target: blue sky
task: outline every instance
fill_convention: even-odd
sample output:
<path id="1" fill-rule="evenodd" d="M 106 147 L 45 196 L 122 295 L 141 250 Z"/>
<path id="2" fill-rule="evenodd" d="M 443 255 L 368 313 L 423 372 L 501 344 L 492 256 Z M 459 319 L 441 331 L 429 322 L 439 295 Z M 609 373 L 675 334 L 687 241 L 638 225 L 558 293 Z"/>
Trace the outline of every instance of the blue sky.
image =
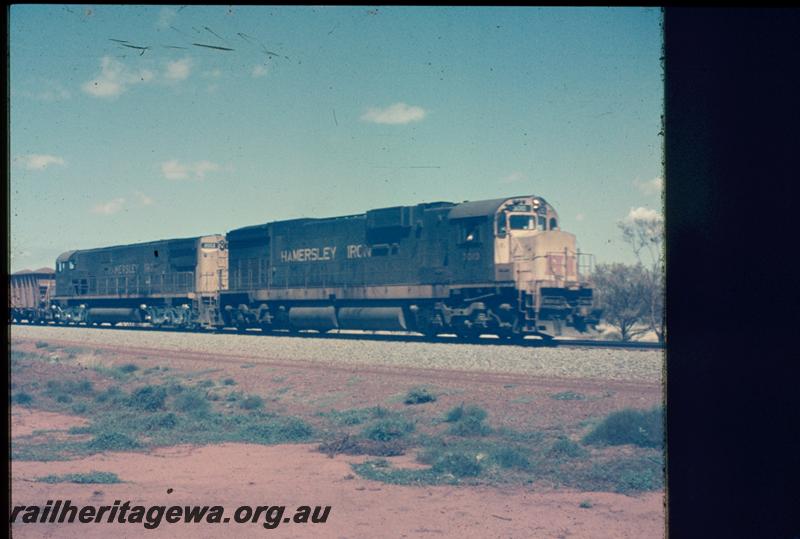
<path id="1" fill-rule="evenodd" d="M 55 257 L 64 250 L 224 232 L 241 226 L 296 217 L 347 215 L 375 208 L 441 200 L 462 201 L 537 193 L 552 203 L 560 214 L 562 228 L 577 234 L 580 249 L 595 254 L 598 262 L 634 260 L 618 231 L 616 223 L 635 211 L 661 211 L 662 155 L 661 118 L 663 98 L 660 11 L 653 8 L 440 8 L 14 5 L 10 11 L 10 241 L 12 271 L 53 265 Z"/>

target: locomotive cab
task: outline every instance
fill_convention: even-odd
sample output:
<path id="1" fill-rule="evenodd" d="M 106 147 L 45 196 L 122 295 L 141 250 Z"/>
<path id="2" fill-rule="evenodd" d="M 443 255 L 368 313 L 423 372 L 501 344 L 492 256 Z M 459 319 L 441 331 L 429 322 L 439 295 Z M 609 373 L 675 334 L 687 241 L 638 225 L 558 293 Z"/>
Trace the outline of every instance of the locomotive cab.
<path id="1" fill-rule="evenodd" d="M 531 325 L 526 330 L 547 335 L 561 335 L 568 325 L 582 332 L 594 323 L 591 319 L 592 292 L 585 277 L 591 269 L 592 257 L 577 250 L 575 236 L 560 229 L 558 215 L 554 208 L 541 197 L 531 196 L 510 199 L 500 205 L 495 215 L 494 244 L 496 279 L 512 281 L 520 294 L 521 307 Z"/>

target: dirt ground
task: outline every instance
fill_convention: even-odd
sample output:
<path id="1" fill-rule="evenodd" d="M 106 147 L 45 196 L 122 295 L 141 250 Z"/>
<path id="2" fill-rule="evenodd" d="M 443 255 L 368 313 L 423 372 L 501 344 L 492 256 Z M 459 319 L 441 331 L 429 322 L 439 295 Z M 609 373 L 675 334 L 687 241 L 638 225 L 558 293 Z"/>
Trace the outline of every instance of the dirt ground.
<path id="1" fill-rule="evenodd" d="M 241 505 L 285 505 L 289 515 L 297 506 L 331 505 L 330 518 L 323 524 L 285 523 L 270 531 L 259 523 L 237 524 L 161 524 L 156 530 L 144 530 L 141 524 L 14 524 L 14 537 L 98 537 L 117 536 L 190 537 L 250 536 L 362 538 L 385 537 L 637 538 L 664 537 L 664 493 L 648 492 L 631 496 L 605 492 L 581 492 L 540 484 L 509 486 L 399 486 L 363 479 L 354 473 L 351 465 L 371 458 L 338 454 L 332 458 L 316 450 L 316 444 L 266 446 L 234 443 L 197 447 L 184 445 L 141 452 L 109 452 L 66 461 L 12 461 L 12 505 L 44 505 L 46 500 L 69 499 L 73 505 L 112 505 L 116 499 L 136 505 L 222 505 L 228 515 Z M 209 376 L 235 379 L 238 389 L 264 396 L 271 409 L 311 420 L 321 411 L 383 404 L 403 408 L 401 398 L 409 388 L 425 384 L 442 396 L 433 405 L 437 414 L 465 401 L 485 406 L 497 426 L 546 429 L 565 424 L 577 432 L 582 421 L 628 406 L 643 408 L 661 402 L 661 387 L 657 384 L 512 376 L 489 373 L 327 365 L 299 361 L 249 362 L 239 357 L 107 348 L 89 356 L 37 365 L 33 374 L 45 378 L 59 372 L 76 371 L 91 380 L 96 374 L 89 366 L 98 364 L 135 363 L 143 369 L 168 364 L 171 372 L 182 371 L 198 379 Z M 65 430 L 85 423 L 84 419 L 14 405 L 11 411 L 12 437 L 31 435 L 38 431 Z M 124 482 L 115 484 L 42 483 L 34 479 L 53 474 L 84 473 L 91 471 L 113 472 Z M 417 467 L 412 454 L 387 459 L 396 467 Z M 571 391 L 586 396 L 581 400 L 559 400 L 551 395 Z M 34 351 L 33 342 L 14 344 Z"/>

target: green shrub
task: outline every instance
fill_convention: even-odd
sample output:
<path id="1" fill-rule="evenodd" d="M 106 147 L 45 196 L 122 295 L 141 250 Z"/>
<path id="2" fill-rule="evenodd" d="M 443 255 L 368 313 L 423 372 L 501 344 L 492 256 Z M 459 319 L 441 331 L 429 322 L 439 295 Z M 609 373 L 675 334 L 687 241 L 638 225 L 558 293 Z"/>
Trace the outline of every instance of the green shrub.
<path id="1" fill-rule="evenodd" d="M 313 428 L 305 422 L 299 419 L 290 417 L 283 421 L 278 430 L 280 436 L 287 441 L 298 441 L 308 439 L 313 433 Z"/>
<path id="2" fill-rule="evenodd" d="M 550 399 L 568 401 L 573 400 L 584 400 L 586 399 L 585 395 L 571 391 L 566 391 L 564 392 L 558 393 L 550 395 Z"/>
<path id="3" fill-rule="evenodd" d="M 118 367 L 118 370 L 124 373 L 129 374 L 138 370 L 139 368 L 136 364 L 132 363 L 128 363 Z"/>
<path id="4" fill-rule="evenodd" d="M 51 475 L 35 479 L 37 482 L 54 483 L 58 483 L 67 482 L 81 484 L 111 484 L 122 482 L 116 474 L 108 472 L 103 472 L 93 471 L 89 473 L 68 474 L 61 476 Z"/>
<path id="5" fill-rule="evenodd" d="M 367 439 L 378 441 L 388 441 L 403 437 L 408 434 L 414 431 L 415 427 L 414 423 L 398 418 L 390 418 L 388 419 L 383 419 L 366 428 L 362 433 Z"/>
<path id="6" fill-rule="evenodd" d="M 46 384 L 47 393 L 56 398 L 58 394 L 81 395 L 92 395 L 94 391 L 92 382 L 88 380 L 81 380 L 77 381 L 73 380 L 66 380 L 62 381 L 58 380 L 48 380 Z"/>
<path id="7" fill-rule="evenodd" d="M 27 406 L 31 404 L 33 400 L 33 396 L 25 392 L 17 392 L 11 396 L 11 402 L 18 405 Z"/>
<path id="8" fill-rule="evenodd" d="M 252 395 L 245 398 L 241 401 L 240 406 L 242 409 L 251 410 L 262 408 L 264 404 L 264 400 L 260 397 L 255 395 Z"/>
<path id="9" fill-rule="evenodd" d="M 167 392 L 164 387 L 147 385 L 135 390 L 129 399 L 129 405 L 134 408 L 146 411 L 156 411 L 164 408 Z"/>
<path id="10" fill-rule="evenodd" d="M 172 396 L 182 393 L 186 388 L 182 384 L 175 382 L 171 382 L 167 387 L 167 393 Z"/>
<path id="11" fill-rule="evenodd" d="M 197 416 L 202 416 L 207 415 L 210 411 L 210 404 L 203 394 L 195 390 L 189 390 L 182 393 L 175 398 L 174 404 L 174 408 L 178 411 Z"/>
<path id="12" fill-rule="evenodd" d="M 227 379 L 223 380 L 223 384 L 226 385 L 230 386 L 231 385 L 236 385 L 236 381 L 234 379 L 230 378 L 225 378 Z"/>
<path id="13" fill-rule="evenodd" d="M 38 349 L 45 348 L 49 347 L 49 343 L 42 341 L 37 341 L 35 344 L 36 348 Z"/>
<path id="14" fill-rule="evenodd" d="M 93 383 L 88 380 L 83 380 L 79 381 L 73 381 L 65 384 L 65 390 L 79 395 L 89 395 L 94 394 L 94 390 Z"/>
<path id="15" fill-rule="evenodd" d="M 442 474 L 451 474 L 457 477 L 475 477 L 481 474 L 483 470 L 481 464 L 476 455 L 468 452 L 452 452 L 448 451 L 443 453 L 437 458 L 432 467 L 433 471 Z"/>
<path id="16" fill-rule="evenodd" d="M 85 414 L 88 409 L 87 403 L 81 402 L 77 403 L 72 406 L 72 412 L 76 414 Z"/>
<path id="17" fill-rule="evenodd" d="M 507 469 L 514 468 L 525 470 L 531 469 L 531 464 L 529 458 L 522 450 L 512 447 L 503 447 L 491 452 L 492 461 L 494 461 L 502 467 Z"/>
<path id="18" fill-rule="evenodd" d="M 600 490 L 624 493 L 659 490 L 663 489 L 664 481 L 663 461 L 659 459 L 652 460 L 646 457 L 630 457 L 592 465 L 587 471 L 581 481 L 584 485 L 588 484 L 591 490 L 601 491 Z"/>
<path id="19" fill-rule="evenodd" d="M 346 435 L 339 438 L 321 443 L 317 448 L 322 452 L 326 453 L 331 457 L 340 453 L 350 455 L 395 456 L 404 454 L 406 446 L 401 439 L 396 439 L 388 441 L 376 441 L 362 438 L 355 436 Z"/>
<path id="20" fill-rule="evenodd" d="M 483 409 L 474 405 L 465 406 L 462 404 L 453 408 L 446 414 L 445 421 L 448 422 L 456 422 L 467 416 L 473 417 L 481 421 L 487 417 L 487 412 Z"/>
<path id="21" fill-rule="evenodd" d="M 445 421 L 453 423 L 448 432 L 451 434 L 461 436 L 482 436 L 490 433 L 491 429 L 483 423 L 487 416 L 487 412 L 483 409 L 475 405 L 465 406 L 463 404 L 452 409 L 446 414 Z"/>
<path id="22" fill-rule="evenodd" d="M 548 456 L 559 458 L 575 458 L 582 457 L 587 455 L 587 451 L 575 442 L 567 438 L 563 437 L 560 438 L 553 444 L 548 452 Z"/>
<path id="23" fill-rule="evenodd" d="M 124 399 L 124 394 L 120 388 L 116 386 L 112 386 L 107 389 L 99 393 L 95 397 L 95 401 L 99 403 L 114 402 Z"/>
<path id="24" fill-rule="evenodd" d="M 372 419 L 380 419 L 388 416 L 389 412 L 384 408 L 379 406 L 375 407 L 346 410 L 341 411 L 333 410 L 319 414 L 328 418 L 337 425 L 342 426 L 349 426 L 358 425 Z"/>
<path id="25" fill-rule="evenodd" d="M 650 410 L 625 409 L 611 414 L 584 437 L 583 442 L 587 444 L 604 445 L 615 445 L 632 444 L 642 447 L 663 447 L 663 419 L 661 407 L 657 407 Z"/>
<path id="26" fill-rule="evenodd" d="M 412 405 L 419 404 L 436 401 L 437 399 L 436 395 L 431 393 L 425 388 L 414 388 L 409 391 L 404 400 L 405 405 Z"/>
<path id="27" fill-rule="evenodd" d="M 145 424 L 146 430 L 169 430 L 173 429 L 177 426 L 178 422 L 177 416 L 171 412 L 166 413 L 160 413 L 152 415 L 146 420 Z"/>
<path id="28" fill-rule="evenodd" d="M 135 440 L 124 434 L 118 432 L 110 431 L 99 434 L 88 443 L 88 448 L 95 451 L 120 450 L 126 450 L 139 448 L 140 444 Z"/>
<path id="29" fill-rule="evenodd" d="M 308 424 L 301 420 L 294 418 L 264 418 L 255 422 L 247 423 L 239 430 L 239 435 L 242 440 L 248 442 L 266 444 L 299 442 L 307 440 L 312 434 L 313 430 Z"/>

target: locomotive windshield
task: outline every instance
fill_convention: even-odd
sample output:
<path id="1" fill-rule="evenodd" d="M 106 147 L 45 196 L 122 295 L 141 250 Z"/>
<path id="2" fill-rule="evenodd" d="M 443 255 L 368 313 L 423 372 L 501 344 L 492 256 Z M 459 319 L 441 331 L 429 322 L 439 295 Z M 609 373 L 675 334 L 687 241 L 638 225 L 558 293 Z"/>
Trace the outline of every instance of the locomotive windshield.
<path id="1" fill-rule="evenodd" d="M 533 215 L 511 215 L 509 219 L 509 225 L 512 230 L 535 230 L 535 223 Z"/>

